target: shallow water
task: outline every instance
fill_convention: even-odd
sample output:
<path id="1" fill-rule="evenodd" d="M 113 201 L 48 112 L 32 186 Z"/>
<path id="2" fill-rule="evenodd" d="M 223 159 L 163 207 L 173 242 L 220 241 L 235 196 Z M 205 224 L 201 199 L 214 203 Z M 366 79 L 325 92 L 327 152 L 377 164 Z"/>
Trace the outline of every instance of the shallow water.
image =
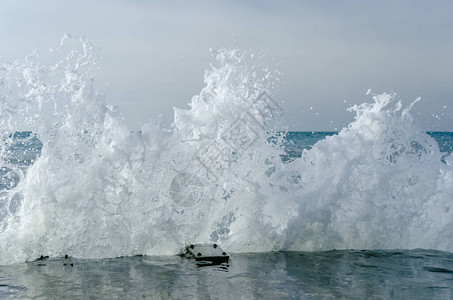
<path id="1" fill-rule="evenodd" d="M 175 256 L 149 256 L 94 260 L 64 259 L 52 259 L 0 267 L 0 299 L 30 298 L 38 299 L 287 299 L 451 299 L 453 295 L 453 254 L 448 252 L 419 250 L 389 250 L 361 251 L 349 250 L 344 251 L 310 252 L 272 252 L 264 253 L 232 254 L 228 266 L 219 266 L 197 267 L 193 260 Z"/>

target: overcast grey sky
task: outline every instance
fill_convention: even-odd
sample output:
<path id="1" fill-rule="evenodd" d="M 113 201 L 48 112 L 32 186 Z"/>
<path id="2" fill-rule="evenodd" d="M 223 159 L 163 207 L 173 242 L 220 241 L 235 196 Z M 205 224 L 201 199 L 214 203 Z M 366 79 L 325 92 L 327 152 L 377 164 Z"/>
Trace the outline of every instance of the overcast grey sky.
<path id="1" fill-rule="evenodd" d="M 262 54 L 279 62 L 283 74 L 278 100 L 284 100 L 285 121 L 291 130 L 339 130 L 353 120 L 353 114 L 345 111 L 348 106 L 373 100 L 364 94 L 369 88 L 375 93 L 395 91 L 406 104 L 420 96 L 423 100 L 415 105 L 414 112 L 416 118 L 426 130 L 453 130 L 453 0 L 336 1 L 207 1 L 83 0 L 73 1 L 49 0 L 1 0 L 0 5 L 0 55 L 10 60 L 22 58 L 34 49 L 46 50 L 56 46 L 65 32 L 87 37 L 98 47 L 103 58 L 102 73 L 96 79 L 99 90 L 106 93 L 107 101 L 120 107 L 131 129 L 138 129 L 140 125 L 162 113 L 164 121 L 171 122 L 174 106 L 185 108 L 193 95 L 198 94 L 203 85 L 204 71 L 213 60 L 208 48 L 235 47 Z"/>

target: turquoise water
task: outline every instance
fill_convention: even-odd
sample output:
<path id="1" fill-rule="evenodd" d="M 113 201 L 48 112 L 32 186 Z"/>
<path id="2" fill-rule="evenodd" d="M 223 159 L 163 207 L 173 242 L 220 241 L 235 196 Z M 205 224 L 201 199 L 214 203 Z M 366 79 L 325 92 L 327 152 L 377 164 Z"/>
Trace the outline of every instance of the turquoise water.
<path id="1" fill-rule="evenodd" d="M 286 156 L 281 157 L 284 160 L 290 160 L 301 157 L 302 152 L 304 149 L 309 150 L 318 141 L 328 136 L 332 136 L 338 134 L 338 132 L 288 132 L 283 134 L 285 138 L 283 143 L 285 147 Z M 427 132 L 437 143 L 441 152 L 448 153 L 453 153 L 453 132 Z"/>

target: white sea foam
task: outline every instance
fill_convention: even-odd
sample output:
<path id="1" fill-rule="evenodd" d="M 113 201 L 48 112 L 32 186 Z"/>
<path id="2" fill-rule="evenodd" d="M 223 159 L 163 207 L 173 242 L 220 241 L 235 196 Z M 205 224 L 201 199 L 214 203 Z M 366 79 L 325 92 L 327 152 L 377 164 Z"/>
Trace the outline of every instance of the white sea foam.
<path id="1" fill-rule="evenodd" d="M 300 249 L 313 250 L 337 248 L 366 248 L 370 249 L 393 248 L 423 248 L 453 250 L 453 237 L 449 229 L 452 225 L 453 217 L 450 207 L 452 202 L 451 178 L 453 174 L 451 167 L 441 162 L 441 154 L 435 141 L 415 126 L 409 111 L 411 106 L 403 110 L 401 103 L 394 100 L 394 95 L 384 94 L 374 97 L 374 103 L 352 107 L 357 115 L 356 120 L 338 134 L 320 141 L 309 151 L 304 151 L 303 158 L 290 165 L 301 174 L 300 184 L 304 188 L 296 197 L 300 198 L 299 217 L 292 222 L 287 231 L 287 245 L 289 249 Z"/>
<path id="2" fill-rule="evenodd" d="M 3 83 L 0 101 L 1 129 L 5 137 L 17 130 L 33 130 L 43 143 L 42 155 L 26 170 L 13 165 L 8 165 L 20 178 L 19 184 L 2 193 L 0 209 L 0 264 L 31 260 L 42 255 L 57 256 L 67 254 L 77 257 L 94 258 L 141 254 L 176 254 L 187 243 L 217 242 L 231 252 L 286 250 L 322 250 L 336 248 L 429 248 L 453 251 L 452 216 L 453 173 L 450 158 L 443 159 L 434 140 L 417 128 L 410 114 L 410 107 L 404 108 L 390 93 L 374 96 L 374 102 L 355 106 L 356 120 L 338 134 L 320 141 L 300 158 L 288 163 L 282 163 L 279 156 L 283 151 L 279 143 L 268 143 L 267 138 L 273 133 L 267 122 L 282 113 L 277 97 L 278 73 L 259 67 L 259 60 L 236 49 L 213 52 L 218 63 L 205 73 L 205 88 L 191 100 L 190 109 L 175 109 L 175 120 L 169 129 L 152 122 L 142 127 L 142 133 L 130 133 L 119 111 L 106 103 L 103 97 L 95 92 L 93 81 L 97 63 L 94 47 L 84 39 L 80 39 L 80 45 L 63 54 L 68 37 L 52 54 L 61 58 L 57 64 L 50 66 L 41 64 L 37 55 L 30 56 L 23 62 L 5 63 L 1 73 Z"/>

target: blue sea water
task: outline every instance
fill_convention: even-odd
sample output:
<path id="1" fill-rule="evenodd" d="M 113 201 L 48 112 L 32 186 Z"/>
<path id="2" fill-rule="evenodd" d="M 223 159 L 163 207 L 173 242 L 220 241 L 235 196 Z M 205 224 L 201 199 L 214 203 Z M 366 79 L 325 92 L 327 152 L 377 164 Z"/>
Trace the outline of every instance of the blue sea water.
<path id="1" fill-rule="evenodd" d="M 303 150 L 305 149 L 309 150 L 318 141 L 332 135 L 338 134 L 338 132 L 287 132 L 284 134 L 285 138 L 283 143 L 286 155 L 283 159 L 291 160 L 295 158 L 300 158 Z M 453 132 L 426 132 L 437 142 L 440 151 L 444 153 L 449 154 L 453 152 Z"/>

